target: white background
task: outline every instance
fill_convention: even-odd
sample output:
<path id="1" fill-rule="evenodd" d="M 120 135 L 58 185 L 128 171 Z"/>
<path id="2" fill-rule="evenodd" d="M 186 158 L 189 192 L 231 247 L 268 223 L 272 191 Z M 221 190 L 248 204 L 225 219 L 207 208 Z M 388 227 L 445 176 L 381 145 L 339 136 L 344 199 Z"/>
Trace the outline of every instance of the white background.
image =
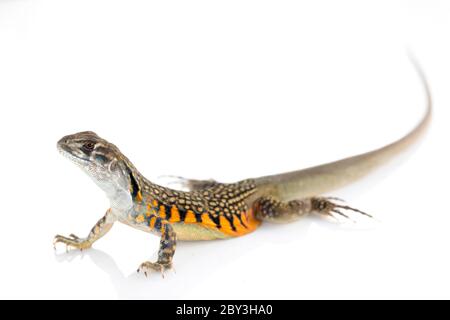
<path id="1" fill-rule="evenodd" d="M 450 4 L 446 1 L 205 1 L 122 1 L 0 0 L 0 135 L 1 143 L 0 298 L 267 298 L 450 298 L 450 259 L 449 164 Z M 399 138 L 415 125 L 425 110 L 424 94 L 416 74 L 405 53 L 409 46 L 427 73 L 435 102 L 433 125 L 417 147 L 367 179 L 332 194 L 343 197 L 352 205 L 374 214 L 380 222 L 360 218 L 358 224 L 340 224 L 311 217 L 289 225 L 263 225 L 257 232 L 242 238 L 223 241 L 178 244 L 174 262 L 176 271 L 146 278 L 134 272 L 141 262 L 155 257 L 159 238 L 118 224 L 89 251 L 65 254 L 62 246 L 55 253 L 51 244 L 55 233 L 85 235 L 109 205 L 104 195 L 80 170 L 59 155 L 54 145 L 61 136 L 83 130 L 92 130 L 116 144 L 150 180 L 166 174 L 215 179 L 227 182 L 307 167 L 373 149 Z"/>

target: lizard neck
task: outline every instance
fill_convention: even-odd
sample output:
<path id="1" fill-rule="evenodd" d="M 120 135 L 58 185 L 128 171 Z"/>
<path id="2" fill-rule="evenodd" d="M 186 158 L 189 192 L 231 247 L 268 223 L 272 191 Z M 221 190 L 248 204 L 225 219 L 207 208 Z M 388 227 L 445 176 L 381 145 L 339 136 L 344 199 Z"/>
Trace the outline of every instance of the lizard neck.
<path id="1" fill-rule="evenodd" d="M 129 160 L 125 158 L 121 163 L 121 168 L 122 174 L 115 179 L 111 179 L 109 183 L 104 184 L 100 186 L 103 190 L 110 201 L 110 205 L 113 210 L 119 213 L 128 213 L 133 207 L 135 203 L 140 203 L 142 200 L 142 188 L 144 179 L 143 177 Z"/>
<path id="2" fill-rule="evenodd" d="M 121 181 L 96 181 L 96 183 L 105 193 L 110 202 L 110 207 L 116 212 L 127 212 L 132 207 L 133 203 L 131 195 L 125 184 Z"/>

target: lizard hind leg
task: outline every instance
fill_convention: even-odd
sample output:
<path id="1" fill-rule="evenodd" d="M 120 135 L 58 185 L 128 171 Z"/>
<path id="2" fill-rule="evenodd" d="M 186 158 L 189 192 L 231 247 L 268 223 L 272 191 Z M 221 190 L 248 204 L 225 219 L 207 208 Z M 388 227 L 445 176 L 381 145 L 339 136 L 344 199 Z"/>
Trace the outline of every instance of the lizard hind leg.
<path id="1" fill-rule="evenodd" d="M 260 220 L 275 223 L 285 223 L 295 221 L 302 217 L 312 213 L 316 213 L 321 215 L 330 216 L 336 219 L 335 215 L 338 215 L 347 219 L 350 219 L 349 215 L 343 212 L 348 211 L 353 211 L 368 217 L 372 218 L 372 216 L 362 211 L 343 204 L 340 204 L 343 200 L 333 197 L 313 197 L 283 202 L 273 197 L 260 197 L 254 204 L 254 209 L 256 214 L 256 218 Z"/>

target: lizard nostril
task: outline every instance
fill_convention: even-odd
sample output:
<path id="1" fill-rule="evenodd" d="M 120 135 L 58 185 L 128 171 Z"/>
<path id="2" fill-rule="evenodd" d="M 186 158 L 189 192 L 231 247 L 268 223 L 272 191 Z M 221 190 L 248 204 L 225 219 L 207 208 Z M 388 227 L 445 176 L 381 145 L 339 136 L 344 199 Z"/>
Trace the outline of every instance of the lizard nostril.
<path id="1" fill-rule="evenodd" d="M 66 136 L 62 138 L 57 142 L 58 147 L 59 146 L 67 144 L 68 140 L 68 137 Z"/>

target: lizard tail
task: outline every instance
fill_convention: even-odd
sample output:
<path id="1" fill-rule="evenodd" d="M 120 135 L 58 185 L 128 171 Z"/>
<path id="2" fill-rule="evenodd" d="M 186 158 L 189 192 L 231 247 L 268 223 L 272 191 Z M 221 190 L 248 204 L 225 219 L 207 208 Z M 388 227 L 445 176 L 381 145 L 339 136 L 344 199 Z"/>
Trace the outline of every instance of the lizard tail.
<path id="1" fill-rule="evenodd" d="M 285 201 L 312 196 L 316 196 L 347 185 L 354 181 L 359 179 L 366 175 L 376 168 L 390 160 L 416 142 L 425 131 L 431 119 L 432 109 L 432 100 L 429 86 L 424 73 L 417 61 L 410 56 L 410 58 L 423 84 L 427 101 L 427 108 L 425 114 L 422 119 L 415 128 L 406 135 L 398 140 L 381 148 L 358 155 L 346 158 L 333 162 L 297 171 L 294 171 L 276 175 L 265 176 L 255 179 L 256 184 L 263 192 L 271 194 Z"/>

